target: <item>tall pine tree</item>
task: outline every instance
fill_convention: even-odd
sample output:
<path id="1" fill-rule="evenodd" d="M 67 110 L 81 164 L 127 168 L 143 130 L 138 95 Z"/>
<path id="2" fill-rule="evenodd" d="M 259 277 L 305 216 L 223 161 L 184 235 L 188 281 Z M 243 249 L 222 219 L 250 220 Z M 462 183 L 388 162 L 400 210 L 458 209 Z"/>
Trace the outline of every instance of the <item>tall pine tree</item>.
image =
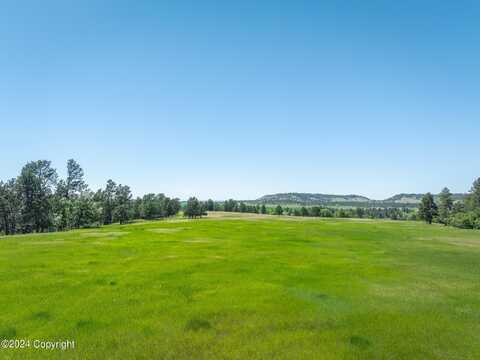
<path id="1" fill-rule="evenodd" d="M 419 217 L 427 223 L 430 224 L 432 223 L 434 218 L 437 214 L 437 207 L 434 201 L 433 195 L 430 193 L 426 193 L 422 198 L 419 208 Z"/>

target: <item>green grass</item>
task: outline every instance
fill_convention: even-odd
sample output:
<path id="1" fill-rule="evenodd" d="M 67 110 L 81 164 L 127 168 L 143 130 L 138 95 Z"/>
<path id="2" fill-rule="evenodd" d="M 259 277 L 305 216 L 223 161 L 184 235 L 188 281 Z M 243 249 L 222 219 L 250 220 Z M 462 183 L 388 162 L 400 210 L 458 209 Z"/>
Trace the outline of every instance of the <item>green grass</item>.
<path id="1" fill-rule="evenodd" d="M 480 233 L 412 222 L 295 218 L 232 214 L 224 216 L 217 214 L 210 219 L 145 222 L 61 233 L 8 237 L 0 238 L 0 338 L 57 339 L 75 339 L 77 344 L 76 350 L 59 351 L 35 350 L 0 350 L 0 359 L 318 359 L 480 359 Z"/>

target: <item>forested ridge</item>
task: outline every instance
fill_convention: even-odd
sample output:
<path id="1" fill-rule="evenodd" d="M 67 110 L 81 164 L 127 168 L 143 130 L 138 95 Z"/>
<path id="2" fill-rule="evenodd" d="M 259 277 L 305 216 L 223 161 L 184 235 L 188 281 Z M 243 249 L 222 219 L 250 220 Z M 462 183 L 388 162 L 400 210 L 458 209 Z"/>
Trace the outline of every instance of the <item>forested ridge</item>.
<path id="1" fill-rule="evenodd" d="M 239 212 L 280 215 L 311 217 L 338 218 L 358 218 L 404 220 L 423 220 L 429 224 L 436 223 L 468 229 L 480 229 L 480 177 L 473 184 L 468 194 L 452 194 L 446 186 L 438 195 L 427 194 L 419 196 L 420 202 L 417 209 L 407 206 L 379 206 L 375 207 L 369 206 L 364 207 L 361 205 L 344 207 L 324 205 L 308 205 L 296 206 L 296 203 L 285 204 L 281 202 L 286 200 L 293 194 L 298 198 L 299 193 L 294 193 L 265 196 L 256 201 L 238 201 L 230 199 L 222 203 L 209 200 L 204 206 L 208 210 L 217 210 L 231 212 Z M 418 194 L 400 194 L 401 198 L 406 195 L 418 196 Z M 280 203 L 272 204 L 274 196 Z M 347 197 L 359 197 L 355 195 L 347 195 Z"/>
<path id="2" fill-rule="evenodd" d="M 278 193 L 276 194 L 265 195 L 254 201 L 245 201 L 248 203 L 266 203 L 272 205 L 284 205 L 317 206 L 330 206 L 374 208 L 418 208 L 422 198 L 425 194 L 407 193 L 401 193 L 382 200 L 376 200 L 360 195 L 340 195 L 312 193 Z M 453 193 L 452 197 L 454 201 L 460 200 L 464 200 L 467 194 L 461 193 Z M 439 200 L 440 194 L 434 194 L 435 201 Z"/>

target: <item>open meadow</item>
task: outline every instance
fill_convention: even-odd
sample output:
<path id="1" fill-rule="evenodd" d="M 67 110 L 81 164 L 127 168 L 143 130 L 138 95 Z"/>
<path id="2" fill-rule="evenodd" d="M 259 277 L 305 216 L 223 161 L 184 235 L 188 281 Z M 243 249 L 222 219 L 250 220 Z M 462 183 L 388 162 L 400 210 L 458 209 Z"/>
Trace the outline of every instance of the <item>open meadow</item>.
<path id="1" fill-rule="evenodd" d="M 414 222 L 301 218 L 217 213 L 193 221 L 180 218 L 57 233 L 0 237 L 0 339 L 75 339 L 76 349 L 56 351 L 28 349 L 0 349 L 0 359 L 347 359 L 480 359 L 480 232 Z"/>

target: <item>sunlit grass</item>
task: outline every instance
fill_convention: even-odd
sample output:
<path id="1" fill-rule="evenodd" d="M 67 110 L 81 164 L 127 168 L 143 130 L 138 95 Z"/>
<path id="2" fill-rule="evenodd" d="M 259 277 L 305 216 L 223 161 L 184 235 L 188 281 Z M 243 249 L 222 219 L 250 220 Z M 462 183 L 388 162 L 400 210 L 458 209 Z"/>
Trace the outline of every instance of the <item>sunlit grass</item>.
<path id="1" fill-rule="evenodd" d="M 350 359 L 480 359 L 480 233 L 410 222 L 305 219 L 282 217 L 214 214 L 211 219 L 147 222 L 62 233 L 9 237 L 0 238 L 0 338 L 57 339 L 74 339 L 78 343 L 75 350 L 60 351 L 22 350 L 0 350 L 0 359 L 44 359 Z"/>

